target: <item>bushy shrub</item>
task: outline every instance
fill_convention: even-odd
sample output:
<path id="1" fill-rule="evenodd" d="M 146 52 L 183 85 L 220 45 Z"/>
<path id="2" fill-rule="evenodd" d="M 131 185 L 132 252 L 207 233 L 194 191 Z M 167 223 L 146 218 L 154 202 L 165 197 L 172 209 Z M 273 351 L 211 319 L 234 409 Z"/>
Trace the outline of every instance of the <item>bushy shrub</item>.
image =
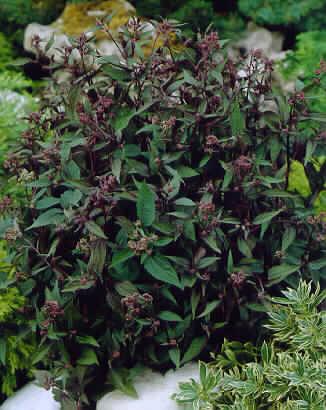
<path id="1" fill-rule="evenodd" d="M 6 262 L 7 254 L 5 244 L 0 240 L 0 400 L 13 393 L 15 389 L 25 381 L 31 366 L 31 354 L 34 350 L 30 331 L 23 322 L 23 315 L 18 311 L 24 307 L 24 298 L 16 288 L 5 289 L 6 279 L 10 282 L 14 273 L 13 267 Z M 20 184 L 8 180 L 8 176 L 2 167 L 4 159 L 12 145 L 19 138 L 21 133 L 26 127 L 23 118 L 29 107 L 36 108 L 33 98 L 25 91 L 32 87 L 32 82 L 24 77 L 21 73 L 9 70 L 8 64 L 13 60 L 13 50 L 9 41 L 0 32 L 0 167 L 0 210 L 1 220 L 4 216 L 4 204 L 11 207 L 22 201 L 24 190 Z"/>
<path id="2" fill-rule="evenodd" d="M 50 24 L 57 17 L 64 7 L 64 0 L 0 0 L 0 26 L 2 30 L 14 40 L 17 46 L 21 46 L 23 38 L 23 33 L 26 25 L 33 22 L 37 22 L 41 24 Z"/>
<path id="3" fill-rule="evenodd" d="M 63 70 L 70 74 L 69 81 L 53 85 L 53 96 L 49 92 L 40 112 L 30 115 L 30 128 L 22 135 L 20 147 L 6 160 L 6 168 L 25 182 L 31 202 L 21 212 L 3 222 L 2 234 L 12 245 L 11 259 L 20 270 L 15 283 L 29 299 L 28 316 L 41 344 L 39 358 L 52 374 L 45 376 L 47 385 L 55 385 L 64 407 L 79 408 L 95 395 L 109 375 L 111 383 L 121 387 L 127 379 L 119 369 L 141 363 L 162 369 L 173 365 L 178 366 L 211 349 L 225 335 L 240 337 L 244 329 L 254 337 L 254 326 L 268 294 L 275 292 L 286 283 L 297 283 L 300 276 L 322 281 L 325 276 L 324 242 L 325 228 L 323 216 L 315 214 L 312 205 L 322 187 L 323 171 L 308 166 L 311 155 L 320 155 L 324 148 L 325 134 L 307 109 L 303 90 L 288 99 L 272 92 L 272 64 L 256 50 L 246 59 L 232 61 L 225 52 L 216 32 L 199 35 L 197 40 L 183 40 L 177 28 L 167 21 L 157 24 L 154 45 L 151 35 L 137 19 L 131 19 L 116 41 L 120 56 L 99 57 L 90 40 L 81 35 L 72 49 L 63 49 Z M 292 161 L 301 162 L 310 181 L 310 189 L 303 197 L 293 184 L 288 192 Z M 310 131 L 301 127 L 303 123 L 311 123 Z M 145 58 L 143 46 L 152 52 Z M 108 25 L 101 28 L 111 37 Z"/>
<path id="4" fill-rule="evenodd" d="M 283 71 L 287 77 L 298 77 L 303 78 L 308 75 L 311 75 L 317 68 L 321 60 L 326 60 L 326 31 L 309 31 L 311 32 L 301 33 L 297 36 L 296 46 L 295 50 L 287 53 L 287 57 L 283 63 L 284 67 Z"/>
<path id="5" fill-rule="evenodd" d="M 185 24 L 184 30 L 190 32 L 196 32 L 199 30 L 204 30 L 210 25 L 216 30 L 225 38 L 235 38 L 239 33 L 245 29 L 245 20 L 239 13 L 236 7 L 227 7 L 227 11 L 223 13 L 216 10 L 213 0 L 195 0 L 189 1 L 179 0 L 175 1 L 149 0 L 133 0 L 132 2 L 136 8 L 138 15 L 153 19 L 158 19 L 162 17 L 179 21 Z"/>
<path id="6" fill-rule="evenodd" d="M 17 387 L 19 377 L 22 382 L 29 373 L 31 366 L 31 354 L 34 350 L 31 334 L 27 339 L 26 336 L 29 330 L 24 327 L 22 323 L 23 316 L 18 311 L 24 307 L 25 300 L 16 288 L 3 289 L 1 286 L 0 291 L 0 401 L 6 396 L 12 394 Z M 4 262 L 6 255 L 5 247 L 2 240 L 0 243 L 0 278 L 3 279 L 7 276 L 13 275 L 14 271 L 11 265 Z"/>
<path id="7" fill-rule="evenodd" d="M 295 80 L 297 78 L 305 84 L 310 83 L 311 85 L 309 89 L 312 98 L 310 102 L 313 110 L 324 113 L 326 109 L 326 96 L 325 87 L 320 87 L 318 83 L 314 85 L 312 81 L 319 69 L 319 65 L 321 61 L 326 60 L 326 31 L 310 31 L 312 32 L 300 33 L 297 37 L 296 47 L 294 51 L 289 51 L 285 60 L 281 64 L 281 72 L 284 76 L 286 80 Z M 323 78 L 321 81 L 325 81 Z"/>
<path id="8" fill-rule="evenodd" d="M 6 69 L 7 64 L 12 60 L 13 56 L 13 52 L 12 47 L 10 43 L 6 38 L 4 34 L 0 32 L 0 72 L 1 72 L 5 69 Z"/>
<path id="9" fill-rule="evenodd" d="M 325 3 L 323 0 L 311 0 L 307 1 L 303 0 L 296 1 L 292 0 L 283 1 L 279 0 L 240 0 L 238 6 L 240 12 L 249 17 L 255 22 L 260 25 L 275 25 L 288 26 L 290 25 L 303 28 L 310 29 L 322 29 L 323 25 L 323 19 L 318 18 L 318 14 L 323 14 Z M 315 24 L 312 23 L 315 19 Z M 319 25 L 319 20 L 322 24 Z"/>
<path id="10" fill-rule="evenodd" d="M 32 87 L 32 81 L 27 79 L 19 72 L 4 70 L 6 71 L 0 72 L 0 157 L 0 198 L 6 193 L 17 191 L 16 186 L 8 183 L 8 175 L 2 167 L 4 159 L 8 152 L 20 137 L 21 133 L 26 129 L 27 125 L 24 119 L 28 112 L 36 108 L 36 104 L 34 98 L 25 90 Z"/>
<path id="11" fill-rule="evenodd" d="M 326 351 L 325 347 L 326 339 L 326 314 L 324 310 L 318 312 L 318 307 L 326 297 L 326 291 L 320 293 L 318 286 L 314 293 L 310 284 L 301 281 L 297 290 L 290 289 L 282 292 L 284 297 L 275 299 L 268 313 L 270 321 L 266 327 L 274 333 L 271 341 L 262 343 L 260 354 L 253 353 L 250 346 L 243 347 L 238 343 L 225 343 L 225 353 L 219 356 L 216 362 L 209 365 L 200 364 L 200 382 L 190 381 L 181 384 L 179 393 L 174 398 L 181 404 L 187 403 L 191 409 L 257 410 L 261 409 L 278 410 L 313 409 L 320 410 L 325 409 L 326 395 Z M 247 357 L 257 360 L 243 361 L 244 353 Z"/>
<path id="12" fill-rule="evenodd" d="M 283 2 L 279 0 L 245 0 L 222 2 L 215 2 L 211 0 L 178 0 L 174 1 L 152 0 L 132 0 L 139 14 L 146 17 L 157 18 L 160 16 L 171 18 L 175 18 L 180 21 L 188 23 L 193 30 L 202 29 L 206 28 L 209 24 L 213 23 L 213 27 L 217 29 L 224 35 L 234 37 L 245 27 L 245 20 L 252 20 L 255 24 L 265 26 L 279 26 L 279 28 L 286 30 L 289 26 L 296 32 L 314 30 L 322 30 L 325 25 L 325 2 L 322 0 L 298 1 L 290 0 Z"/>

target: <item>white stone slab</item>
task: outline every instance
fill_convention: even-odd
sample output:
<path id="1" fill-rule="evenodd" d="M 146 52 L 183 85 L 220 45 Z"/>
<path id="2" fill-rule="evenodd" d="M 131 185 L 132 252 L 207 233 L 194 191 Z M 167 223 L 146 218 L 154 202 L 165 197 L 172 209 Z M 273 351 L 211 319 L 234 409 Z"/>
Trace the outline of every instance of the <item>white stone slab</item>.
<path id="1" fill-rule="evenodd" d="M 4 402 L 2 406 L 0 406 L 0 410 L 60 410 L 60 404 L 54 400 L 51 391 L 46 390 L 32 383 L 30 383 L 24 387 Z"/>
<path id="2" fill-rule="evenodd" d="M 103 397 L 97 404 L 97 410 L 181 410 L 171 398 L 172 395 L 178 391 L 178 386 L 180 382 L 186 381 L 191 378 L 198 380 L 198 364 L 189 364 L 176 371 L 169 371 L 163 377 L 161 374 L 147 370 L 140 376 L 136 379 L 134 384 L 138 394 L 138 399 L 131 398 L 118 391 L 111 392 Z"/>

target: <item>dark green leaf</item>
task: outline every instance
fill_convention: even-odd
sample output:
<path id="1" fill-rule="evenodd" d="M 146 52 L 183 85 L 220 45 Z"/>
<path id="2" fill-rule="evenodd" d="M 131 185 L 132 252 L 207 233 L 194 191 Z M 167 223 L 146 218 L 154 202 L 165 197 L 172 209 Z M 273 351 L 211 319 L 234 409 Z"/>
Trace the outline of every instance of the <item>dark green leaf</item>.
<path id="1" fill-rule="evenodd" d="M 197 318 L 201 318 L 206 316 L 212 312 L 212 311 L 216 309 L 221 302 L 222 301 L 219 300 L 215 301 L 208 303 L 206 307 L 202 313 L 197 316 Z"/>
<path id="2" fill-rule="evenodd" d="M 114 254 L 112 260 L 112 262 L 110 266 L 111 268 L 116 266 L 128 260 L 134 256 L 135 254 L 133 250 L 127 248 L 127 249 L 122 250 L 115 253 Z"/>
<path id="3" fill-rule="evenodd" d="M 149 256 L 146 260 L 144 264 L 146 271 L 156 279 L 160 281 L 174 285 L 180 288 L 182 287 L 177 273 L 170 263 L 166 257 L 159 255 L 155 255 L 153 256 Z"/>
<path id="4" fill-rule="evenodd" d="M 161 320 L 175 322 L 182 322 L 183 320 L 179 315 L 173 312 L 169 311 L 161 311 L 158 316 Z"/>
<path id="5" fill-rule="evenodd" d="M 187 363 L 188 362 L 192 360 L 198 356 L 204 348 L 207 342 L 206 338 L 207 337 L 203 336 L 202 337 L 198 337 L 194 339 L 184 355 L 182 359 L 181 364 Z"/>
<path id="6" fill-rule="evenodd" d="M 287 278 L 288 276 L 297 271 L 300 269 L 300 265 L 296 265 L 280 264 L 282 265 L 275 266 L 270 269 L 269 268 L 268 275 L 269 281 L 275 284 L 280 282 Z"/>

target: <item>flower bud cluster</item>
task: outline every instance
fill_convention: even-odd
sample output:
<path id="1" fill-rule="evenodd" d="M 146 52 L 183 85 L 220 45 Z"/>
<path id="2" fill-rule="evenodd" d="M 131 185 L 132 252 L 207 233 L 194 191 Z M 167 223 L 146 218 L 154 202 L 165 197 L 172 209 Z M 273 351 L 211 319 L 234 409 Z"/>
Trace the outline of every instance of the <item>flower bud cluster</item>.
<path id="1" fill-rule="evenodd" d="M 131 321 L 141 316 L 141 314 L 145 312 L 151 306 L 153 302 L 153 298 L 150 294 L 146 293 L 142 294 L 138 293 L 134 293 L 125 297 L 121 299 L 121 303 L 123 308 L 125 312 L 125 318 L 127 321 Z"/>

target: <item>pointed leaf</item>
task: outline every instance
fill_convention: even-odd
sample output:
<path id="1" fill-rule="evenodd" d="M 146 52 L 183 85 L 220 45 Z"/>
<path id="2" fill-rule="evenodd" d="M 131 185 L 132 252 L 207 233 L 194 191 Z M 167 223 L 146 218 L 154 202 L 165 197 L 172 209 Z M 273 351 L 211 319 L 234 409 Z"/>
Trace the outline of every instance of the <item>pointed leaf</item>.
<path id="1" fill-rule="evenodd" d="M 151 275 L 156 279 L 160 281 L 174 285 L 180 288 L 182 287 L 177 273 L 167 258 L 161 255 L 157 255 L 153 256 L 149 256 L 145 261 L 144 266 L 147 272 Z"/>
<path id="2" fill-rule="evenodd" d="M 155 194 L 146 183 L 142 183 L 138 192 L 137 203 L 137 216 L 141 221 L 143 226 L 151 226 L 155 219 Z"/>
<path id="3" fill-rule="evenodd" d="M 192 360 L 198 356 L 204 348 L 207 342 L 205 335 L 194 339 L 183 357 L 181 363 L 182 364 L 186 363 Z"/>

